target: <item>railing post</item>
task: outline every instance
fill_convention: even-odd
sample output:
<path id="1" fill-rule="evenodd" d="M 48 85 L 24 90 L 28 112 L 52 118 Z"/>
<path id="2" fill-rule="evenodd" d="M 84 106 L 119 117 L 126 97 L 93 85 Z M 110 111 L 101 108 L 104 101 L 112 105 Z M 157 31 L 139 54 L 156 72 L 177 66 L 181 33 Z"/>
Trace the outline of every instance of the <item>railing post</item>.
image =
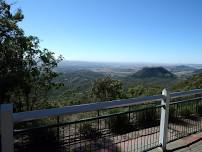
<path id="1" fill-rule="evenodd" d="M 0 108 L 0 120 L 1 124 L 0 122 L 1 128 L 1 152 L 14 152 L 14 144 L 13 140 L 14 142 L 13 135 L 13 119 L 12 115 L 13 111 L 13 105 L 11 104 L 2 104 Z"/>
<path id="2" fill-rule="evenodd" d="M 165 89 L 162 91 L 162 95 L 165 97 L 161 100 L 161 105 L 162 105 L 161 109 L 161 113 L 160 128 L 160 132 L 159 143 L 160 143 L 162 147 L 161 147 L 163 151 L 166 151 L 167 136 L 168 134 L 168 127 L 169 111 L 170 96 L 170 92 L 166 89 Z"/>

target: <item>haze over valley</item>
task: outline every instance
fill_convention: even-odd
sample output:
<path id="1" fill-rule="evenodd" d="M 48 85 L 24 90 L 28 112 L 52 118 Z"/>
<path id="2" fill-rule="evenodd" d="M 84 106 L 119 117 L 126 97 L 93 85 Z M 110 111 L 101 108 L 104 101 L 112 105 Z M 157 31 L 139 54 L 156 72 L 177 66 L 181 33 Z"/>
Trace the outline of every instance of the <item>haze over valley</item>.
<path id="1" fill-rule="evenodd" d="M 120 81 L 125 89 L 132 88 L 140 86 L 147 88 L 158 88 L 159 92 L 161 89 L 166 87 L 172 90 L 174 85 L 181 83 L 189 79 L 195 75 L 201 73 L 202 65 L 200 64 L 160 64 L 138 63 L 113 63 L 95 62 L 73 61 L 69 61 L 63 60 L 59 65 L 57 69 L 58 72 L 62 73 L 55 81 L 59 82 L 64 83 L 63 87 L 56 91 L 52 92 L 55 100 L 59 96 L 61 101 L 61 96 L 66 96 L 68 101 L 70 98 L 75 99 L 75 97 L 84 100 L 81 102 L 91 102 L 89 101 L 85 101 L 84 97 L 89 96 L 91 91 L 92 86 L 95 81 L 99 79 L 103 79 L 109 77 L 112 79 Z M 85 100 L 94 100 L 93 98 L 89 97 Z"/>
<path id="2" fill-rule="evenodd" d="M 95 72 L 99 74 L 107 75 L 113 77 L 119 78 L 126 77 L 132 75 L 142 69 L 146 67 L 148 68 L 155 67 L 161 67 L 166 69 L 170 72 L 174 74 L 178 77 L 180 78 L 182 77 L 191 75 L 202 69 L 202 64 L 164 64 L 144 63 L 115 63 L 99 62 L 95 62 L 75 61 L 65 61 L 67 60 L 63 61 L 59 65 L 58 70 L 62 72 L 69 73 L 79 71 L 88 71 Z"/>

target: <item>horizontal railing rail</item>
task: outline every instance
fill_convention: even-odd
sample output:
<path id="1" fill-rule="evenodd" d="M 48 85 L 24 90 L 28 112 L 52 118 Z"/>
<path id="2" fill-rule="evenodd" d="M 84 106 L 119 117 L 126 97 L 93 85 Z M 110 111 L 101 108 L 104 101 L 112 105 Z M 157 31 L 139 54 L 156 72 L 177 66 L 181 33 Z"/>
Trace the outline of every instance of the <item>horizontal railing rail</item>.
<path id="1" fill-rule="evenodd" d="M 146 102 L 144 101 L 151 101 L 160 100 L 165 96 L 161 95 L 156 95 L 154 96 L 149 96 L 136 98 L 126 99 L 115 100 L 109 101 L 92 103 L 88 104 L 84 104 L 69 106 L 64 107 L 60 108 L 45 109 L 32 111 L 23 112 L 15 113 L 13 114 L 14 122 L 18 122 L 27 121 L 44 118 L 47 117 L 51 117 L 55 116 L 72 114 L 100 110 L 116 108 L 129 106 L 141 104 Z"/>
<path id="2" fill-rule="evenodd" d="M 193 90 L 186 91 L 180 92 L 176 92 L 170 93 L 170 97 L 173 98 L 175 98 L 187 96 L 198 94 L 201 94 L 202 93 L 202 89 L 195 89 Z"/>
<path id="3" fill-rule="evenodd" d="M 188 122 L 187 118 L 187 113 L 191 116 L 195 115 L 190 114 L 189 109 L 195 110 L 197 113 L 202 115 L 202 110 L 197 107 L 199 103 L 195 100 L 200 100 L 202 97 L 196 96 L 195 95 L 202 94 L 202 89 L 197 89 L 189 91 L 177 92 L 170 93 L 168 90 L 164 89 L 161 95 L 146 96 L 142 97 L 127 99 L 123 99 L 101 102 L 69 106 L 64 107 L 60 108 L 44 109 L 24 112 L 13 113 L 13 108 L 12 104 L 5 104 L 1 105 L 0 112 L 1 112 L 0 119 L 1 131 L 2 135 L 1 139 L 2 145 L 2 152 L 13 152 L 14 147 L 13 142 L 14 137 L 13 134 L 19 134 L 31 130 L 28 128 L 15 130 L 13 125 L 22 122 L 36 120 L 45 118 L 54 117 L 59 118 L 59 116 L 69 115 L 73 114 L 104 110 L 116 108 L 128 107 L 148 103 L 154 103 L 154 107 L 139 109 L 134 110 L 129 108 L 129 111 L 117 113 L 116 114 L 98 115 L 97 117 L 93 117 L 81 120 L 71 121 L 58 123 L 52 127 L 58 129 L 58 133 L 60 131 L 59 127 L 64 127 L 64 134 L 69 133 L 68 138 L 75 135 L 70 134 L 73 127 L 78 135 L 78 140 L 84 140 L 84 135 L 78 134 L 79 130 L 78 128 L 85 124 L 86 121 L 93 122 L 98 124 L 98 130 L 102 128 L 109 129 L 108 123 L 117 119 L 121 116 L 127 115 L 130 122 L 135 120 L 137 124 L 133 124 L 133 127 L 137 127 L 141 128 L 144 123 L 140 124 L 136 119 L 145 119 L 145 116 L 149 110 L 150 112 L 149 116 L 156 116 L 153 112 L 157 113 L 159 117 L 155 118 L 154 125 L 156 125 L 156 121 L 159 122 L 158 127 L 158 133 L 155 134 L 155 145 L 161 145 L 162 149 L 165 150 L 167 141 L 168 134 L 169 116 L 170 118 L 169 109 L 169 105 L 172 109 L 177 109 L 179 113 L 173 113 L 176 114 L 180 113 L 180 116 L 171 115 L 174 120 L 175 121 L 181 118 L 184 122 Z M 193 101 L 194 103 L 191 108 L 187 109 L 187 105 L 184 104 L 184 103 L 189 101 Z M 181 126 L 173 125 L 171 122 L 169 126 L 175 130 L 181 128 Z M 172 133 L 172 139 L 175 139 L 175 136 L 183 137 L 180 135 L 175 135 L 175 133 Z M 122 141 L 118 135 L 114 142 Z M 40 128 L 49 129 L 51 126 L 46 126 Z M 192 99 L 188 98 L 180 98 L 182 97 L 187 97 L 192 95 Z M 137 131 L 142 131 L 137 129 L 136 131 L 137 135 L 142 135 Z M 110 138 L 111 138 L 115 135 L 109 134 Z M 128 134 L 128 137 L 133 136 L 133 134 Z M 180 99 L 180 101 L 176 102 L 176 98 Z M 171 99 L 174 99 L 172 104 L 170 103 Z M 41 127 L 37 127 L 33 130 L 37 130 Z M 146 124 L 150 127 L 152 127 L 151 124 Z M 144 139 L 141 139 L 141 145 L 142 143 Z M 184 105 L 179 108 L 180 104 Z M 151 128 L 152 131 L 155 127 Z M 190 122 L 191 123 L 197 123 L 195 122 Z M 188 130 L 190 128 L 185 128 Z M 116 119 L 114 120 L 110 118 Z M 202 109 L 202 103 L 201 106 Z"/>
<path id="4" fill-rule="evenodd" d="M 102 119 L 112 117 L 126 114 L 133 113 L 141 112 L 147 110 L 155 109 L 163 107 L 163 105 L 156 105 L 154 106 L 138 109 L 122 112 L 115 113 L 111 114 L 104 115 L 91 117 L 92 118 L 86 118 L 78 120 L 68 121 L 55 124 L 43 125 L 44 126 L 34 127 L 23 129 L 16 129 L 15 128 L 14 133 L 18 133 L 19 131 L 19 133 L 28 131 L 33 130 L 46 128 L 50 128 L 54 127 L 63 126 L 67 125 L 72 124 L 83 122 L 90 121 L 98 119 Z"/>
<path id="5" fill-rule="evenodd" d="M 202 97 L 194 97 L 196 98 L 186 99 L 173 102 L 170 103 L 170 105 L 178 104 L 183 103 L 184 103 L 197 100 L 200 99 L 202 99 Z"/>
<path id="6" fill-rule="evenodd" d="M 60 137 L 61 146 L 67 145 L 65 152 L 76 151 L 87 151 L 91 152 L 96 151 L 100 151 L 101 146 L 106 149 L 114 149 L 114 152 L 118 150 L 119 145 L 122 145 L 123 151 L 141 151 L 146 149 L 155 147 L 160 146 L 159 141 L 158 135 L 159 131 L 159 124 L 161 105 L 155 105 L 138 109 L 116 113 L 101 113 L 100 111 L 100 116 L 87 117 L 83 119 L 77 118 L 74 120 L 70 119 L 63 123 L 64 119 L 63 121 L 61 117 L 61 123 L 54 125 L 47 126 L 36 128 L 32 128 L 25 130 L 14 130 L 14 136 L 16 140 L 16 149 L 20 151 L 25 147 L 28 152 L 30 146 L 26 139 L 33 138 L 29 136 L 35 134 L 42 134 L 44 130 L 59 130 L 59 133 L 55 132 L 56 136 Z M 144 117 L 145 113 L 152 113 L 152 116 Z M 119 126 L 115 125 L 118 121 L 124 124 Z M 126 123 L 123 119 L 127 121 L 132 123 Z M 96 148 L 96 141 L 99 146 Z M 144 138 L 148 138 L 145 142 Z M 86 150 L 81 150 L 84 148 Z M 59 145 L 60 143 L 55 144 Z M 89 126 L 86 128 L 85 126 Z M 130 144 L 131 146 L 127 145 Z"/>
<path id="7" fill-rule="evenodd" d="M 147 101 L 151 101 L 160 100 L 164 98 L 164 96 L 162 95 L 153 95 L 155 96 L 137 97 L 139 98 L 124 99 L 108 101 L 103 102 L 99 102 L 87 104 L 76 105 L 59 108 L 46 109 L 23 112 L 15 113 L 13 115 L 13 119 L 14 123 L 19 122 L 27 121 L 45 118 L 46 117 L 51 117 L 55 116 L 72 114 L 100 110 L 129 106 L 141 104 L 145 103 Z M 202 89 L 195 89 L 195 90 L 180 92 L 175 92 L 170 94 L 171 98 L 174 98 L 198 94 L 202 93 Z"/>

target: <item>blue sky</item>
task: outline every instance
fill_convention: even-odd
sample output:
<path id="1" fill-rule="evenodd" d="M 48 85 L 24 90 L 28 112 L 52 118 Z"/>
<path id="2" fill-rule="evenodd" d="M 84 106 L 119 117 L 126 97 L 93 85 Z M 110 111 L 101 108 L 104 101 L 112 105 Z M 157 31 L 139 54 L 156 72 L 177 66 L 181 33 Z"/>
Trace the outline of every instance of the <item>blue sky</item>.
<path id="1" fill-rule="evenodd" d="M 56 1 L 50 0 L 20 0 L 14 1 L 10 0 L 9 2 L 16 2 L 15 7 L 20 7 L 25 15 L 25 19 L 20 25 L 28 35 L 31 34 L 39 37 L 41 41 L 41 46 L 49 49 L 53 51 L 57 54 L 61 54 L 68 60 L 98 61 L 117 62 L 143 62 L 166 63 L 202 63 L 202 0 L 60 0 Z"/>

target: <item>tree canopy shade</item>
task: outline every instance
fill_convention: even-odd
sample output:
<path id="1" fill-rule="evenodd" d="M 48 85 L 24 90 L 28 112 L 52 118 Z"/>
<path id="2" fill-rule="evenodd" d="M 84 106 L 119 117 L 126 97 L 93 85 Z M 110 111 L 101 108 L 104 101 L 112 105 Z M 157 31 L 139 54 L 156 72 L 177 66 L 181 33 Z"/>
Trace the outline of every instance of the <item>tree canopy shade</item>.
<path id="1" fill-rule="evenodd" d="M 17 24 L 22 21 L 24 16 L 19 8 L 16 12 L 11 12 L 11 6 L 4 1 L 0 1 L 0 103 L 7 102 L 12 102 L 16 103 L 16 107 L 19 111 L 26 110 L 31 110 L 37 101 L 44 101 L 47 91 L 54 87 L 57 87 L 63 84 L 55 83 L 52 80 L 59 75 L 54 69 L 62 59 L 62 55 L 56 58 L 53 52 L 52 52 L 47 49 L 41 49 L 39 46 L 39 38 L 32 36 L 26 36 L 23 30 Z"/>

